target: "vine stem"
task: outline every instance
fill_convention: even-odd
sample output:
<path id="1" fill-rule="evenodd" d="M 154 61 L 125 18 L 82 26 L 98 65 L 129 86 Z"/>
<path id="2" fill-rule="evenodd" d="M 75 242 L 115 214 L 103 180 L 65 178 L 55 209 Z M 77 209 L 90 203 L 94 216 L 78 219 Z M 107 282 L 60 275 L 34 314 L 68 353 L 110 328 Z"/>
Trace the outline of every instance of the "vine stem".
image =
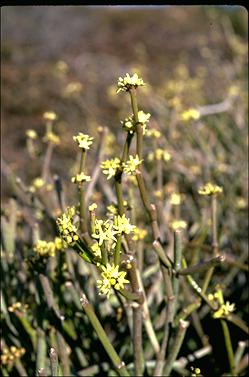
<path id="1" fill-rule="evenodd" d="M 109 340 L 106 333 L 101 324 L 93 309 L 92 305 L 89 302 L 85 294 L 83 294 L 80 300 L 83 308 L 88 318 L 96 332 L 100 340 L 108 355 L 112 361 L 117 371 L 120 376 L 129 376 L 129 374 L 124 363 L 119 357 Z"/>

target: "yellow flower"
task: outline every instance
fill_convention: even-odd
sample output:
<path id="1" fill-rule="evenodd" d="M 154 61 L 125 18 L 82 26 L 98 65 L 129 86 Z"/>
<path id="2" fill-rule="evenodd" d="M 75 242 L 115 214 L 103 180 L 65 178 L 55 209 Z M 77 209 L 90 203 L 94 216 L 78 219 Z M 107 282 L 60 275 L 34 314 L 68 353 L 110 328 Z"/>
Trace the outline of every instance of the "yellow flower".
<path id="1" fill-rule="evenodd" d="M 113 217 L 113 215 L 117 215 L 118 211 L 116 207 L 115 206 L 111 204 L 112 205 L 107 206 L 107 211 L 108 209 L 107 215 L 111 217 Z"/>
<path id="2" fill-rule="evenodd" d="M 187 223 L 185 221 L 181 220 L 175 220 L 170 223 L 171 228 L 175 231 L 179 229 L 185 229 L 187 227 Z"/>
<path id="3" fill-rule="evenodd" d="M 90 148 L 90 145 L 92 145 L 94 138 L 89 136 L 89 135 L 84 134 L 81 132 L 79 132 L 77 136 L 73 136 L 73 140 L 77 142 L 79 147 L 86 150 Z"/>
<path id="4" fill-rule="evenodd" d="M 31 192 L 35 192 L 35 191 L 40 189 L 41 188 L 45 185 L 45 181 L 40 177 L 35 178 L 32 182 L 31 187 L 30 185 L 30 190 Z"/>
<path id="5" fill-rule="evenodd" d="M 229 301 L 228 301 L 224 304 L 222 304 L 218 310 L 214 312 L 213 317 L 214 318 L 222 318 L 227 316 L 232 312 L 235 310 L 235 305 L 233 302 L 231 305 Z"/>
<path id="6" fill-rule="evenodd" d="M 31 129 L 27 129 L 29 130 L 26 130 L 26 136 L 31 139 L 35 140 L 37 138 L 37 134 L 35 130 Z"/>
<path id="7" fill-rule="evenodd" d="M 133 229 L 134 234 L 132 238 L 134 241 L 143 240 L 146 236 L 148 232 L 146 232 L 148 231 L 137 227 L 135 227 L 134 231 Z"/>
<path id="8" fill-rule="evenodd" d="M 67 97 L 80 93 L 82 89 L 82 84 L 79 82 L 71 82 L 65 87 L 64 92 L 64 96 Z"/>
<path id="9" fill-rule="evenodd" d="M 125 173 L 129 175 L 135 174 L 138 167 L 142 162 L 144 160 L 139 160 L 139 158 L 137 154 L 134 158 L 131 154 L 129 157 L 129 160 L 127 161 L 123 164 L 124 170 Z"/>
<path id="10" fill-rule="evenodd" d="M 135 230 L 136 226 L 130 224 L 130 219 L 126 218 L 125 214 L 121 215 L 123 216 L 117 215 L 119 216 L 115 216 L 114 221 L 114 228 L 117 232 L 119 234 L 124 234 L 122 233 L 129 234 Z"/>
<path id="11" fill-rule="evenodd" d="M 107 175 L 107 179 L 109 179 L 115 176 L 117 169 L 120 168 L 120 159 L 116 157 L 116 158 L 104 161 L 100 165 L 102 169 L 104 174 Z"/>
<path id="12" fill-rule="evenodd" d="M 56 222 L 61 236 L 63 240 L 67 243 L 67 245 L 73 246 L 75 243 L 79 238 L 77 234 L 78 228 L 78 223 L 77 225 L 73 223 L 74 217 L 76 213 L 75 207 L 68 207 L 66 212 L 61 215 L 61 216 L 57 218 Z"/>
<path id="13" fill-rule="evenodd" d="M 91 212 L 93 212 L 96 208 L 97 210 L 97 204 L 96 203 L 92 203 L 92 204 L 88 206 L 88 210 Z"/>
<path id="14" fill-rule="evenodd" d="M 117 290 L 123 289 L 124 288 L 124 284 L 128 284 L 129 280 L 125 279 L 126 273 L 125 271 L 119 271 L 119 266 L 114 266 L 114 264 L 111 264 L 107 263 L 106 267 L 104 266 L 101 267 L 103 271 L 101 274 L 102 278 L 97 280 L 97 286 L 99 290 L 99 294 L 104 294 L 109 298 L 111 294 L 111 289 L 112 287 L 116 289 Z"/>
<path id="15" fill-rule="evenodd" d="M 115 234 L 118 232 L 113 229 L 113 224 L 108 220 L 105 221 L 96 219 L 95 222 L 95 231 L 92 235 L 92 237 L 98 240 L 99 246 L 101 246 L 102 245 L 104 241 L 112 242 L 114 241 L 115 242 L 118 240 L 115 238 Z M 113 244 L 113 246 L 114 248 L 115 244 Z"/>
<path id="16" fill-rule="evenodd" d="M 132 133 L 135 131 L 136 123 L 134 119 L 134 115 L 131 115 L 131 116 L 127 118 L 123 121 L 121 123 L 124 129 L 129 132 Z M 138 111 L 138 123 L 142 125 L 143 130 L 143 134 L 145 134 L 146 128 L 146 124 L 148 123 L 151 116 L 151 114 L 149 113 L 145 113 L 141 110 L 142 111 Z"/>
<path id="17" fill-rule="evenodd" d="M 84 172 L 79 173 L 81 174 L 75 174 L 77 175 L 71 178 L 71 182 L 76 183 L 89 182 L 91 179 L 91 177 L 84 174 Z"/>
<path id="18" fill-rule="evenodd" d="M 167 162 L 168 161 L 171 159 L 171 156 L 169 152 L 160 148 L 158 148 L 154 151 L 156 152 L 150 152 L 148 156 L 148 160 L 151 161 L 155 160 L 153 159 L 159 160 L 163 160 Z"/>
<path id="19" fill-rule="evenodd" d="M 92 245 L 90 246 L 92 247 L 90 247 L 93 253 L 96 257 L 101 257 L 101 250 L 99 245 L 98 242 L 96 242 Z"/>
<path id="20" fill-rule="evenodd" d="M 191 108 L 185 111 L 181 114 L 181 120 L 185 122 L 187 122 L 191 120 L 198 120 L 200 117 L 200 112 L 197 110 L 193 108 Z"/>
<path id="21" fill-rule="evenodd" d="M 50 241 L 49 242 L 42 240 L 38 240 L 35 246 L 34 247 L 34 251 L 39 255 L 44 257 L 55 256 L 55 252 L 56 248 L 54 242 Z"/>
<path id="22" fill-rule="evenodd" d="M 223 188 L 219 186 L 213 184 L 209 182 L 203 186 L 199 188 L 198 193 L 201 195 L 205 195 L 207 196 L 219 194 L 223 192 Z"/>
<path id="23" fill-rule="evenodd" d="M 48 131 L 43 138 L 43 141 L 46 142 L 51 142 L 52 144 L 59 145 L 60 143 L 60 137 L 51 131 Z"/>
<path id="24" fill-rule="evenodd" d="M 155 129 L 146 129 L 145 134 L 145 136 L 149 137 L 153 137 L 158 139 L 159 138 L 161 137 L 161 132 Z"/>
<path id="25" fill-rule="evenodd" d="M 178 193 L 172 193 L 170 199 L 170 203 L 173 205 L 180 205 L 181 203 L 181 195 Z"/>
<path id="26" fill-rule="evenodd" d="M 45 120 L 52 121 L 57 119 L 57 114 L 55 112 L 49 111 L 48 112 L 44 112 L 43 115 L 43 117 Z"/>
<path id="27" fill-rule="evenodd" d="M 117 87 L 118 85 L 117 93 L 119 93 L 121 91 L 128 91 L 132 88 L 136 88 L 135 89 L 139 86 L 144 86 L 145 84 L 143 81 L 143 79 L 138 77 L 138 76 L 136 73 L 132 76 L 130 76 L 127 72 L 126 75 L 122 78 L 123 77 L 119 77 Z"/>

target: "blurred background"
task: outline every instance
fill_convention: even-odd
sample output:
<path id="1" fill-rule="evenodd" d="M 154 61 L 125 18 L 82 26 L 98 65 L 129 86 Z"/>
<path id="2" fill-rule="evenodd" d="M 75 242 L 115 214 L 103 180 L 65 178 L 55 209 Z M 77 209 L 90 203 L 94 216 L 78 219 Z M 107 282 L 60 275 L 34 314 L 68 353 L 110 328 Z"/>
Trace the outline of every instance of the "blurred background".
<path id="1" fill-rule="evenodd" d="M 198 195 L 198 187 L 209 180 L 221 186 L 224 192 L 218 203 L 219 242 L 221 250 L 233 259 L 238 257 L 242 264 L 247 260 L 248 240 L 248 59 L 248 15 L 245 8 L 237 6 L 102 6 L 14 6 L 1 8 L 2 30 L 2 120 L 2 212 L 7 219 L 10 215 L 9 200 L 15 189 L 15 178 L 19 176 L 28 187 L 34 179 L 40 176 L 46 147 L 43 138 L 46 130 L 43 112 L 52 111 L 58 115 L 53 129 L 62 141 L 55 147 L 51 164 L 51 174 L 60 176 L 64 185 L 68 205 L 76 203 L 76 190 L 70 182 L 77 162 L 77 149 L 72 137 L 79 132 L 87 133 L 99 140 L 101 136 L 101 126 L 109 129 L 105 158 L 118 157 L 125 137 L 120 121 L 131 114 L 129 99 L 125 93 L 116 94 L 116 84 L 119 76 L 136 72 L 141 76 L 147 85 L 138 92 L 138 107 L 151 114 L 149 128 L 161 131 L 161 137 L 157 140 L 146 138 L 144 145 L 146 183 L 154 200 L 159 206 L 169 202 L 169 195 L 178 191 L 182 196 L 181 216 L 188 223 L 187 242 L 198 238 L 210 215 L 209 201 Z M 229 274 L 230 266 L 217 269 L 216 280 L 221 283 L 226 275 L 226 299 L 236 304 L 237 314 L 246 321 L 248 317 L 248 287 L 245 268 Z M 204 309 L 202 319 L 205 333 L 209 334 L 213 352 L 202 367 L 208 377 L 215 370 L 218 376 L 227 370 L 227 360 L 221 331 L 215 321 L 207 317 Z M 172 158 L 163 165 L 163 191 L 157 190 L 157 174 L 155 166 L 146 158 L 155 147 L 166 149 Z M 106 188 L 106 178 L 100 177 L 92 200 L 105 205 L 110 203 L 111 191 Z M 185 355 L 200 347 L 199 339 L 192 329 L 181 352 Z M 98 142 L 91 149 L 87 167 L 90 175 L 98 157 Z M 35 130 L 38 136 L 32 152 L 28 146 L 26 132 L 29 128 Z M 16 280 L 14 274 L 6 284 L 8 288 L 7 305 L 15 294 Z M 240 340 L 246 340 L 245 333 L 231 327 L 234 349 Z M 25 290 L 25 302 L 33 301 L 24 281 L 16 295 L 20 301 Z M 24 206 L 20 201 L 17 208 L 24 213 L 21 225 L 24 229 L 31 215 L 25 217 Z M 211 243 L 210 230 L 206 224 L 206 235 L 199 242 Z M 47 239 L 50 231 L 45 223 L 42 236 Z M 43 220 L 33 212 L 34 219 L 41 224 Z M 191 257 L 193 249 L 186 247 L 186 255 Z M 153 281 L 147 280 L 145 289 L 153 285 Z M 144 220 L 144 213 L 138 213 L 139 220 Z M 152 315 L 154 320 L 158 313 L 152 308 Z M 93 354 L 94 362 L 98 363 L 98 355 Z M 104 322 L 109 326 L 108 312 Z M 28 352 L 25 363 L 29 365 Z"/>
<path id="2" fill-rule="evenodd" d="M 22 178 L 29 179 L 38 173 L 33 165 L 26 169 L 27 159 L 25 130 L 34 128 L 41 136 L 44 132 L 43 112 L 49 110 L 55 111 L 58 115 L 57 131 L 63 138 L 63 145 L 59 146 L 56 154 L 59 158 L 70 157 L 66 161 L 58 165 L 54 157 L 54 169 L 61 174 L 72 163 L 70 159 L 73 143 L 71 136 L 77 131 L 89 131 L 96 124 L 110 128 L 120 138 L 120 120 L 127 115 L 128 106 L 124 107 L 125 96 L 115 94 L 115 85 L 119 76 L 131 71 L 137 71 L 151 87 L 151 91 L 141 99 L 153 115 L 152 120 L 159 122 L 159 128 L 168 129 L 170 107 L 182 105 L 183 109 L 225 101 L 232 85 L 237 85 L 240 79 L 243 91 L 240 96 L 246 96 L 247 79 L 246 70 L 248 25 L 246 9 L 242 7 L 184 6 L 131 7 L 127 6 L 75 6 L 9 6 L 2 9 L 2 156 L 14 172 L 18 171 Z M 242 119 L 237 119 L 240 125 L 239 133 L 246 132 Z M 3 195 L 8 188 L 4 179 Z M 243 117 L 240 112 L 236 118 Z"/>

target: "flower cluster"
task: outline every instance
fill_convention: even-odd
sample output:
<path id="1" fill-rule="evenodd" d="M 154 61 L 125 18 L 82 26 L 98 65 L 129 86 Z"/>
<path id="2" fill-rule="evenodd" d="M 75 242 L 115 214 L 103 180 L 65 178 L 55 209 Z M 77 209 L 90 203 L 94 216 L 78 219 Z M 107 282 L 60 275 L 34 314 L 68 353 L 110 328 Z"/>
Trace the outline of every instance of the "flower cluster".
<path id="1" fill-rule="evenodd" d="M 48 131 L 43 138 L 44 143 L 45 142 L 49 142 L 55 145 L 59 145 L 60 143 L 60 137 L 51 131 Z"/>
<path id="2" fill-rule="evenodd" d="M 58 217 L 56 221 L 59 231 L 63 241 L 65 241 L 68 246 L 73 246 L 75 243 L 79 238 L 77 234 L 78 229 L 78 225 L 74 223 L 74 219 L 76 212 L 76 211 L 75 207 L 68 207 L 66 212 L 61 215 L 61 217 Z"/>
<path id="3" fill-rule="evenodd" d="M 36 131 L 32 129 L 28 129 L 27 131 L 26 129 L 26 137 L 30 139 L 35 140 L 37 137 L 37 133 Z"/>
<path id="4" fill-rule="evenodd" d="M 71 182 L 78 184 L 82 183 L 83 182 L 89 182 L 91 179 L 91 177 L 84 174 L 84 172 L 79 173 L 81 174 L 75 174 L 77 175 L 71 178 Z"/>
<path id="5" fill-rule="evenodd" d="M 223 318 L 227 316 L 232 312 L 235 310 L 235 305 L 233 302 L 231 305 L 229 301 L 225 302 L 227 303 L 222 304 L 218 310 L 214 312 L 213 317 L 214 318 Z"/>
<path id="6" fill-rule="evenodd" d="M 102 274 L 101 272 L 102 279 L 98 279 L 97 282 L 97 286 L 99 290 L 99 294 L 103 294 L 107 296 L 107 298 L 109 298 L 111 294 L 111 289 L 112 287 L 116 289 L 117 290 L 123 289 L 124 288 L 124 284 L 128 284 L 129 280 L 125 279 L 126 273 L 125 271 L 119 271 L 119 266 L 114 266 L 114 264 L 111 264 L 107 263 L 106 267 L 102 265 Z"/>
<path id="7" fill-rule="evenodd" d="M 193 108 L 191 108 L 185 111 L 181 114 L 181 120 L 185 122 L 187 122 L 191 120 L 198 120 L 200 117 L 200 112 L 197 110 Z"/>
<path id="8" fill-rule="evenodd" d="M 198 193 L 201 195 L 209 196 L 214 195 L 221 194 L 223 192 L 223 188 L 219 186 L 213 184 L 209 182 L 203 186 L 199 188 Z"/>
<path id="9" fill-rule="evenodd" d="M 90 246 L 91 250 L 95 256 L 100 258 L 101 256 L 101 249 L 98 242 L 96 242 Z"/>
<path id="10" fill-rule="evenodd" d="M 114 248 L 115 244 L 112 242 L 114 241 L 115 242 L 118 240 L 115 238 L 115 234 L 118 232 L 113 228 L 113 224 L 109 219 L 105 221 L 101 219 L 100 220 L 96 219 L 95 222 L 94 227 L 95 231 L 92 235 L 92 237 L 98 240 L 98 243 L 100 247 L 104 242 L 105 241 L 113 243 L 112 247 L 113 246 Z"/>
<path id="11" fill-rule="evenodd" d="M 103 170 L 103 172 L 106 176 L 107 174 L 107 179 L 109 179 L 114 176 L 115 176 L 117 169 L 121 167 L 121 163 L 119 158 L 116 157 L 116 158 L 104 161 L 101 163 L 101 167 Z"/>
<path id="12" fill-rule="evenodd" d="M 117 234 L 129 234 L 135 230 L 136 226 L 130 224 L 130 220 L 128 217 L 127 219 L 124 213 L 121 217 L 120 215 L 114 217 L 114 229 L 116 230 Z"/>
<path id="13" fill-rule="evenodd" d="M 15 312 L 17 310 L 24 312 L 26 312 L 28 308 L 28 305 L 27 304 L 23 304 L 20 302 L 15 302 L 17 303 L 13 303 L 10 307 L 9 305 L 8 310 L 10 312 Z"/>
<path id="14" fill-rule="evenodd" d="M 138 76 L 136 73 L 132 76 L 130 76 L 127 72 L 126 75 L 122 78 L 123 77 L 119 77 L 117 87 L 118 85 L 117 93 L 119 93 L 121 91 L 128 91 L 132 88 L 136 88 L 135 89 L 139 86 L 144 86 L 145 84 L 143 81 L 143 79 L 138 77 Z"/>
<path id="15" fill-rule="evenodd" d="M 48 242 L 44 240 L 38 240 L 34 247 L 34 251 L 39 255 L 43 257 L 50 257 L 48 256 L 54 257 L 55 255 L 56 250 L 60 250 L 64 248 L 66 246 L 62 239 L 59 237 L 55 237 L 54 241 L 50 241 Z"/>
<path id="16" fill-rule="evenodd" d="M 185 221 L 181 220 L 175 220 L 170 223 L 171 228 L 175 231 L 177 230 L 184 229 L 187 227 L 187 223 Z"/>
<path id="17" fill-rule="evenodd" d="M 175 205 L 180 205 L 181 203 L 181 195 L 178 193 L 173 192 L 170 197 L 170 204 Z"/>
<path id="18" fill-rule="evenodd" d="M 145 136 L 158 139 L 159 138 L 161 137 L 161 133 L 160 131 L 153 128 L 149 129 L 146 129 L 145 132 Z"/>
<path id="19" fill-rule="evenodd" d="M 146 237 L 148 233 L 147 230 L 136 227 L 135 227 L 133 231 L 134 233 L 133 238 L 132 236 L 132 240 L 137 241 L 142 240 Z"/>
<path id="20" fill-rule="evenodd" d="M 16 359 L 20 358 L 25 354 L 26 350 L 23 348 L 18 348 L 15 346 L 11 346 L 10 348 L 4 347 L 2 350 L 1 359 L 1 363 L 4 365 L 8 364 L 12 364 Z"/>
<path id="21" fill-rule="evenodd" d="M 134 115 L 132 115 L 123 121 L 120 122 L 125 130 L 131 133 L 134 133 L 136 125 L 136 123 L 134 119 Z M 141 110 L 142 111 L 138 111 L 138 123 L 142 125 L 143 130 L 143 134 L 145 134 L 146 130 L 146 126 L 149 121 L 151 114 L 149 113 L 145 113 Z"/>
<path id="22" fill-rule="evenodd" d="M 157 148 L 154 152 L 150 152 L 148 156 L 148 160 L 150 161 L 157 160 L 163 160 L 167 162 L 168 161 L 171 159 L 171 154 L 167 151 L 160 148 Z"/>
<path id="23" fill-rule="evenodd" d="M 77 136 L 73 136 L 73 140 L 76 141 L 79 147 L 86 150 L 90 148 L 90 145 L 92 145 L 94 138 L 89 136 L 89 135 L 84 134 L 81 132 L 79 132 Z"/>
<path id="24" fill-rule="evenodd" d="M 48 111 L 43 113 L 43 118 L 48 121 L 53 121 L 57 119 L 57 115 L 56 113 L 51 111 Z"/>
<path id="25" fill-rule="evenodd" d="M 134 158 L 131 154 L 129 157 L 129 160 L 124 163 L 123 162 L 124 171 L 126 174 L 131 175 L 135 174 L 139 165 L 141 164 L 143 160 L 140 160 L 138 155 L 137 154 Z"/>

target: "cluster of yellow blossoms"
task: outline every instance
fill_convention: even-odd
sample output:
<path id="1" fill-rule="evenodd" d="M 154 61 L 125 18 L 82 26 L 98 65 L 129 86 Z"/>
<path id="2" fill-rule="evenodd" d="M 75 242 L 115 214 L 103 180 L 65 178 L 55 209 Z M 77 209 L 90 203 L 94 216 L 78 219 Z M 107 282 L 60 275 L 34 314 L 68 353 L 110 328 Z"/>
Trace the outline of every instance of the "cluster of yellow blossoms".
<path id="1" fill-rule="evenodd" d="M 77 175 L 71 178 L 71 182 L 78 184 L 82 183 L 83 182 L 89 182 L 91 179 L 91 177 L 84 174 L 84 172 L 79 173 L 81 174 L 75 174 Z"/>
<path id="2" fill-rule="evenodd" d="M 51 111 L 48 111 L 43 113 L 43 117 L 46 121 L 50 121 L 50 122 L 55 120 L 57 119 L 57 115 L 56 113 Z"/>
<path id="3" fill-rule="evenodd" d="M 43 141 L 49 143 L 51 143 L 55 145 L 59 145 L 60 143 L 60 137 L 53 132 L 52 131 L 48 131 L 43 138 Z"/>
<path id="4" fill-rule="evenodd" d="M 127 161 L 123 163 L 124 173 L 128 174 L 126 175 L 131 175 L 136 174 L 138 166 L 142 163 L 143 160 L 140 160 L 138 155 L 133 156 L 131 155 L 130 155 L 128 160 Z"/>
<path id="5" fill-rule="evenodd" d="M 128 91 L 132 88 L 136 88 L 135 89 L 140 86 L 144 86 L 145 84 L 143 81 L 143 79 L 138 77 L 138 76 L 136 73 L 132 76 L 130 76 L 127 72 L 126 75 L 122 78 L 123 77 L 119 77 L 117 87 L 118 85 L 117 93 L 119 93 L 121 91 Z"/>
<path id="6" fill-rule="evenodd" d="M 58 226 L 59 231 L 62 238 L 66 243 L 69 246 L 73 246 L 75 243 L 79 238 L 77 234 L 78 228 L 78 224 L 74 224 L 74 218 L 76 214 L 76 210 L 74 206 L 72 207 L 68 207 L 66 212 L 61 215 L 61 217 L 58 217 L 56 221 Z"/>
<path id="7" fill-rule="evenodd" d="M 191 120 L 198 120 L 200 117 L 200 112 L 197 110 L 193 108 L 191 108 L 185 111 L 181 114 L 181 120 L 185 122 L 187 122 Z"/>
<path id="8" fill-rule="evenodd" d="M 175 231 L 182 229 L 185 229 L 187 227 L 187 223 L 183 220 L 175 220 L 170 223 L 170 227 Z"/>
<path id="9" fill-rule="evenodd" d="M 226 317 L 235 310 L 235 304 L 228 301 L 226 302 L 224 301 L 223 294 L 220 288 L 218 287 L 217 286 L 217 290 L 214 294 L 210 294 L 209 293 L 208 298 L 211 302 L 213 301 L 219 304 L 219 308 L 213 314 L 213 318 L 217 319 L 220 318 L 224 318 Z"/>
<path id="10" fill-rule="evenodd" d="M 124 288 L 124 284 L 128 284 L 129 280 L 125 279 L 126 273 L 125 271 L 119 271 L 119 267 L 118 265 L 114 266 L 114 264 L 111 264 L 107 263 L 107 265 L 101 267 L 102 271 L 101 275 L 103 279 L 98 279 L 97 282 L 97 286 L 99 290 L 99 294 L 103 294 L 107 296 L 107 298 L 109 298 L 111 294 L 111 288 L 113 287 L 117 290 L 123 289 Z"/>
<path id="11" fill-rule="evenodd" d="M 124 119 L 126 120 L 120 122 L 125 130 L 131 133 L 134 133 L 136 125 L 136 123 L 134 119 L 134 115 L 132 115 L 129 117 Z M 146 126 L 149 121 L 151 114 L 149 113 L 145 113 L 141 110 L 142 111 L 138 111 L 138 123 L 142 125 L 143 130 L 143 134 L 145 134 L 146 130 Z"/>
<path id="12" fill-rule="evenodd" d="M 208 196 L 220 194 L 223 192 L 223 188 L 219 186 L 213 184 L 209 182 L 203 186 L 199 188 L 198 192 L 200 195 L 204 195 Z"/>
<path id="13" fill-rule="evenodd" d="M 37 133 L 36 131 L 32 129 L 28 129 L 27 131 L 26 129 L 26 137 L 30 139 L 35 140 L 37 137 Z"/>
<path id="14" fill-rule="evenodd" d="M 91 144 L 92 145 L 94 138 L 89 136 L 89 135 L 84 134 L 81 132 L 79 132 L 77 136 L 73 136 L 73 140 L 76 141 L 80 149 L 81 148 L 86 150 L 90 149 Z"/>
<path id="15" fill-rule="evenodd" d="M 21 357 L 25 354 L 26 350 L 23 348 L 18 348 L 15 346 L 11 346 L 10 348 L 4 347 L 2 350 L 1 359 L 1 363 L 4 365 L 11 364 L 17 359 Z"/>
<path id="16" fill-rule="evenodd" d="M 62 250 L 66 245 L 60 237 L 55 237 L 54 241 L 50 241 L 48 242 L 44 240 L 38 240 L 34 247 L 34 251 L 38 254 L 37 255 L 44 257 L 54 257 L 57 250 Z"/>
<path id="17" fill-rule="evenodd" d="M 108 159 L 108 160 L 102 162 L 101 165 L 102 170 L 103 168 L 103 173 L 106 175 L 108 180 L 114 176 L 115 176 L 117 169 L 119 169 L 121 167 L 121 163 L 120 159 L 116 157 L 117 158 L 112 159 Z"/>
<path id="18" fill-rule="evenodd" d="M 148 155 L 148 159 L 149 161 L 158 160 L 164 160 L 166 162 L 170 160 L 171 158 L 171 154 L 166 150 L 160 149 L 162 148 L 157 148 L 154 152 L 150 152 Z"/>
<path id="19" fill-rule="evenodd" d="M 8 307 L 8 311 L 11 312 L 15 312 L 16 310 L 24 312 L 26 312 L 28 308 L 28 305 L 26 304 L 22 304 L 21 302 L 18 302 L 14 303 Z"/>
<path id="20" fill-rule="evenodd" d="M 144 161 L 139 159 L 138 155 L 134 156 L 130 155 L 128 160 L 122 164 L 119 158 L 116 158 L 104 161 L 101 163 L 101 167 L 103 171 L 104 174 L 107 175 L 107 179 L 114 177 L 118 169 L 124 168 L 123 169 L 124 173 L 128 174 L 126 175 L 131 175 L 136 174 L 138 166 Z"/>

